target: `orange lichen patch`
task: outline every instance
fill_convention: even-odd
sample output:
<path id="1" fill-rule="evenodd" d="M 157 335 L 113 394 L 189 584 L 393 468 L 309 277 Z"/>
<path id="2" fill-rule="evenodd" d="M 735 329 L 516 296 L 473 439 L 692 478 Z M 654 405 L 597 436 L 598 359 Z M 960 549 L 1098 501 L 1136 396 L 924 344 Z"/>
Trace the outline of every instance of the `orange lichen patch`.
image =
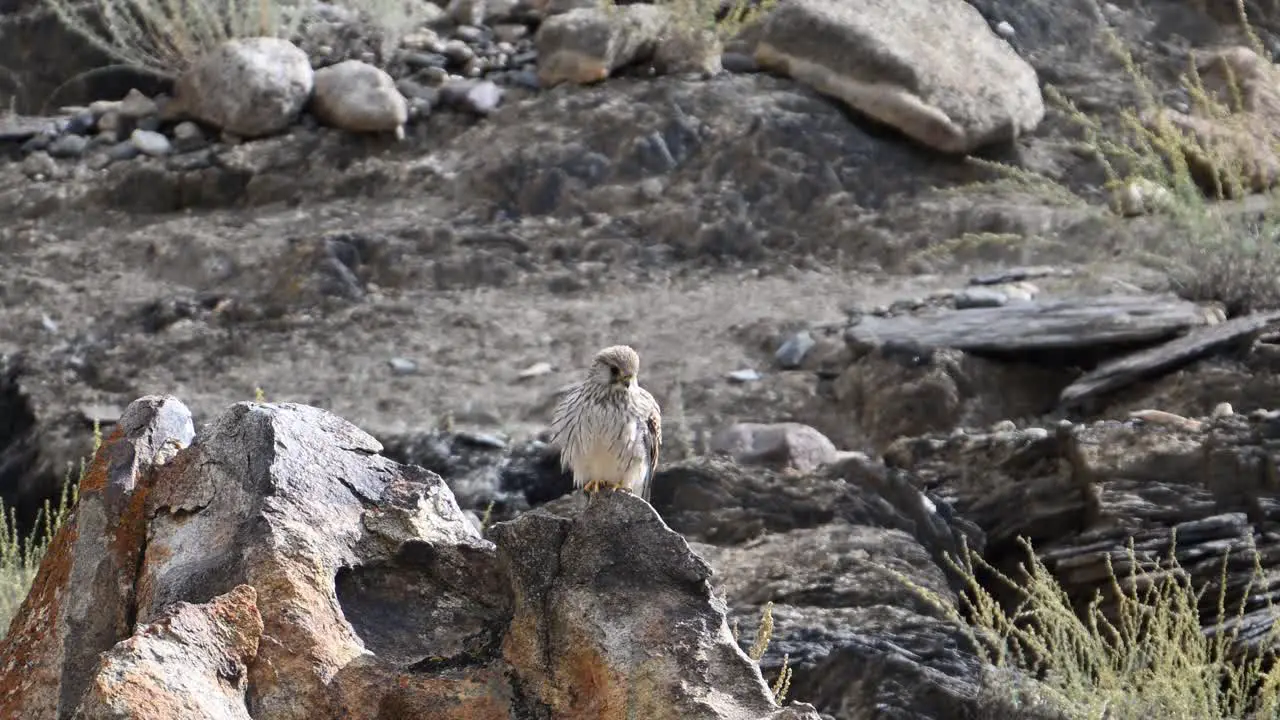
<path id="1" fill-rule="evenodd" d="M 79 484 L 79 493 L 81 497 L 90 494 L 100 493 L 105 490 L 108 480 L 108 461 L 109 453 L 116 444 L 124 440 L 124 429 L 117 425 L 112 432 L 104 438 L 93 458 Z"/>
<path id="2" fill-rule="evenodd" d="M 469 668 L 463 674 L 440 676 L 414 675 L 401 674 L 377 705 L 379 720 L 392 720 L 402 718 L 437 718 L 441 720 L 509 720 L 514 717 L 512 702 L 514 697 L 509 684 L 501 670 L 492 666 L 483 669 Z"/>
<path id="3" fill-rule="evenodd" d="M 71 590 L 68 586 L 71 573 L 77 530 L 74 514 L 56 533 L 49 546 L 28 594 L 11 622 L 7 636 L 0 643 L 0 718 L 51 717 L 56 712 L 61 673 L 63 601 Z"/>
<path id="4" fill-rule="evenodd" d="M 506 677 L 504 664 L 498 661 L 487 665 L 433 674 L 403 672 L 372 656 L 363 656 L 342 669 L 332 683 L 334 718 L 376 718 L 380 720 L 416 720 L 423 717 L 438 720 L 509 720 L 514 717 L 513 706 L 514 694 Z"/>
<path id="5" fill-rule="evenodd" d="M 598 651 L 591 637 L 575 629 L 562 639 L 562 646 L 568 650 L 557 657 L 558 663 L 552 670 L 558 696 L 551 704 L 557 717 L 608 720 L 625 720 L 630 717 L 628 710 L 628 684 L 625 676 L 609 666 L 608 659 Z"/>
<path id="6" fill-rule="evenodd" d="M 136 557 L 144 548 L 147 531 L 147 497 L 149 489 L 147 476 L 153 473 L 144 472 L 143 477 L 139 478 L 133 493 L 119 515 L 109 521 L 109 548 L 113 557 L 121 564 L 121 569 L 134 574 L 135 577 L 120 578 L 131 586 L 136 582 Z"/>
<path id="7" fill-rule="evenodd" d="M 250 661 L 257 655 L 261 638 L 264 628 L 264 623 L 257 605 L 257 592 L 251 585 L 239 585 L 222 597 L 209 608 L 210 615 L 228 634 L 228 651 L 246 662 Z"/>

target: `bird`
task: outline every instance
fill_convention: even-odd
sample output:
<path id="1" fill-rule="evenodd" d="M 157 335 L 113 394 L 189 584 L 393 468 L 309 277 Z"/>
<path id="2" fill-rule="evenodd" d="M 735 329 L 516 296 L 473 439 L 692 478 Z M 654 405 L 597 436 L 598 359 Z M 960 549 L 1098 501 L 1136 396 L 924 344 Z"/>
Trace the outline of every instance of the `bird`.
<path id="1" fill-rule="evenodd" d="M 598 350 L 581 380 L 567 387 L 556 404 L 550 428 L 551 444 L 559 448 L 561 471 L 572 471 L 574 486 L 592 494 L 603 488 L 628 491 L 638 495 L 647 502 L 661 447 L 661 410 L 653 395 L 638 385 L 639 355 L 631 346 L 614 345 Z"/>

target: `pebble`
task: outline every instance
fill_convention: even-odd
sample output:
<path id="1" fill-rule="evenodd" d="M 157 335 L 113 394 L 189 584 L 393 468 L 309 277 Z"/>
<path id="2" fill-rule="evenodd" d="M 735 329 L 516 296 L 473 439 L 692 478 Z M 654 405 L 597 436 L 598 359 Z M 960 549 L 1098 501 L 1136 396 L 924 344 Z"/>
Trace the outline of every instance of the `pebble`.
<path id="1" fill-rule="evenodd" d="M 81 135 L 86 135 L 92 132 L 97 124 L 97 118 L 91 111 L 85 111 L 76 114 L 68 120 L 62 132 Z"/>
<path id="2" fill-rule="evenodd" d="M 760 72 L 760 67 L 754 58 L 743 53 L 731 52 L 726 52 L 721 55 L 721 65 L 724 70 L 730 73 L 741 74 L 751 74 Z"/>
<path id="3" fill-rule="evenodd" d="M 520 371 L 517 375 L 517 380 L 526 380 L 548 374 L 553 371 L 553 367 L 550 363 L 543 361 L 534 364 Z"/>
<path id="4" fill-rule="evenodd" d="M 475 57 L 475 53 L 473 49 L 463 41 L 454 39 L 446 42 L 444 48 L 444 55 L 453 63 L 457 65 L 463 65 Z"/>
<path id="5" fill-rule="evenodd" d="M 445 68 L 448 63 L 448 59 L 443 54 L 424 52 L 411 52 L 405 54 L 402 58 L 407 66 L 415 70 L 419 70 L 427 68 Z"/>
<path id="6" fill-rule="evenodd" d="M 1008 303 L 1009 299 L 1008 295 L 1000 291 L 985 287 L 976 287 L 963 290 L 954 296 L 954 303 L 957 310 L 980 308 L 1000 307 Z"/>
<path id="7" fill-rule="evenodd" d="M 154 157 L 161 157 L 169 155 L 173 148 L 169 139 L 164 134 L 139 128 L 134 130 L 130 137 L 130 142 L 142 153 Z"/>
<path id="8" fill-rule="evenodd" d="M 173 142 L 175 149 L 179 152 L 188 152 L 205 146 L 207 141 L 202 130 L 196 123 L 189 121 L 184 121 L 175 126 L 173 130 Z"/>
<path id="9" fill-rule="evenodd" d="M 139 148 L 131 142 L 127 141 L 123 141 L 114 145 L 107 150 L 108 157 L 113 161 L 120 161 L 132 159 L 139 156 L 141 152 Z"/>
<path id="10" fill-rule="evenodd" d="M 508 443 L 502 438 L 494 434 L 466 431 L 458 431 L 454 437 L 458 440 L 474 446 L 496 449 L 505 449 Z"/>
<path id="11" fill-rule="evenodd" d="M 495 36 L 499 41 L 513 44 L 527 37 L 529 33 L 528 28 L 522 24 L 498 24 L 493 27 L 493 31 Z"/>
<path id="12" fill-rule="evenodd" d="M 728 378 L 731 382 L 738 383 L 745 383 L 754 382 L 759 380 L 763 377 L 758 371 L 751 369 L 740 369 L 729 373 Z"/>
<path id="13" fill-rule="evenodd" d="M 775 359 L 780 367 L 784 369 L 794 369 L 800 367 L 805 357 L 815 344 L 811 334 L 806 330 L 794 334 L 785 340 L 775 353 Z"/>
<path id="14" fill-rule="evenodd" d="M 1029 427 L 1023 430 L 1023 434 L 1028 440 L 1037 441 L 1047 440 L 1050 434 L 1047 429 L 1039 427 Z"/>
<path id="15" fill-rule="evenodd" d="M 458 25 L 453 32 L 454 37 L 467 43 L 472 44 L 478 44 L 488 40 L 487 31 L 479 27 L 472 25 Z"/>
<path id="16" fill-rule="evenodd" d="M 388 364 L 393 374 L 398 375 L 410 375 L 416 373 L 418 369 L 418 365 L 413 361 L 409 359 L 400 357 L 395 357 L 388 360 Z"/>
<path id="17" fill-rule="evenodd" d="M 478 115 L 487 115 L 493 112 L 502 101 L 503 91 L 494 82 L 486 80 L 456 80 L 445 83 L 440 89 L 440 99 L 442 103 L 451 105 Z"/>
<path id="18" fill-rule="evenodd" d="M 59 169 L 57 163 L 47 152 L 37 151 L 24 158 L 21 166 L 23 174 L 30 178 L 38 180 L 48 179 L 54 177 Z"/>
<path id="19" fill-rule="evenodd" d="M 1002 37 L 1006 39 L 1012 38 L 1016 33 L 1012 25 L 1006 21 L 1000 21 L 995 27 L 995 32 Z"/>
<path id="20" fill-rule="evenodd" d="M 59 136 L 52 141 L 46 148 L 49 155 L 55 158 L 73 158 L 81 156 L 89 146 L 89 139 L 81 135 L 68 134 Z"/>

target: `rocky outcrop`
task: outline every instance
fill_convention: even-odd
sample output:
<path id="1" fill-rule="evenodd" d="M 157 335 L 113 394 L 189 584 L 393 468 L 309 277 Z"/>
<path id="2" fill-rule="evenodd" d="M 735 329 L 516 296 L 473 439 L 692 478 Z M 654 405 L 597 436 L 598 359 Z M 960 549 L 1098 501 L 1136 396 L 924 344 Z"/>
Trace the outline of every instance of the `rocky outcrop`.
<path id="1" fill-rule="evenodd" d="M 575 497 L 496 527 L 490 543 L 466 519 L 439 475 L 387 460 L 375 439 L 330 413 L 303 405 L 239 403 L 210 423 L 193 442 L 189 412 L 176 398 L 146 397 L 130 405 L 95 457 L 75 512 L 53 541 L 29 596 L 0 647 L 0 715 L 27 718 L 173 717 L 164 713 L 234 718 L 395 717 L 428 715 L 439 718 L 600 717 L 817 720 L 810 706 L 778 707 L 755 665 L 733 642 L 721 603 L 712 593 L 710 568 L 641 500 L 627 495 Z"/>
<path id="2" fill-rule="evenodd" d="M 1270 530 L 1280 518 L 1275 485 L 1277 414 L 1264 410 L 1246 415 L 1223 412 L 1214 417 L 1189 418 L 1151 410 L 1128 420 L 968 434 L 958 437 L 929 436 L 898 441 L 885 454 L 886 462 L 911 473 L 959 513 L 981 527 L 987 538 L 986 557 L 1008 571 L 1026 559 L 1018 538 L 1027 538 L 1073 600 L 1085 603 L 1102 590 L 1103 610 L 1112 615 L 1116 598 L 1103 590 L 1109 585 L 1108 562 L 1122 575 L 1133 569 L 1158 574 L 1171 571 L 1170 557 L 1174 557 L 1194 588 L 1206 588 L 1214 607 L 1205 606 L 1205 623 L 1215 623 L 1219 592 L 1229 617 L 1244 604 L 1238 634 L 1232 636 L 1236 651 L 1261 645 L 1274 650 L 1265 631 L 1273 619 L 1264 598 L 1271 590 L 1276 540 Z M 1261 564 L 1261 575 L 1254 576 L 1255 560 Z M 1125 548 L 1131 538 L 1135 555 Z"/>

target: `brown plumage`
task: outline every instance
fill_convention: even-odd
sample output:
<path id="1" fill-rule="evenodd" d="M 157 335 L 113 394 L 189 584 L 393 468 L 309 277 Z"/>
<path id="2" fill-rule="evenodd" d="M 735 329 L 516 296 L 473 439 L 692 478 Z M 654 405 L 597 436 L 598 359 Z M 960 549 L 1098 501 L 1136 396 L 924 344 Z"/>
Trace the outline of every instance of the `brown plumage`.
<path id="1" fill-rule="evenodd" d="M 638 385 L 639 357 L 635 350 L 625 344 L 603 348 L 594 357 L 582 380 L 566 389 L 555 409 L 551 425 L 552 443 L 560 448 L 561 467 L 573 473 L 575 487 L 591 492 L 603 487 L 632 491 L 648 501 L 651 482 L 657 465 L 661 440 L 661 415 L 659 406 L 651 394 Z"/>

